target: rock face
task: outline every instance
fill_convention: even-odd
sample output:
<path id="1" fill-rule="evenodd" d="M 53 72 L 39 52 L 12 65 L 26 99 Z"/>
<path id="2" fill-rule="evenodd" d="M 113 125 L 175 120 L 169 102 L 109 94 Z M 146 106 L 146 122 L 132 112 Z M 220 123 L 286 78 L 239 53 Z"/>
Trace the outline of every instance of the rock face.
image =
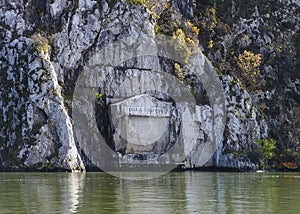
<path id="1" fill-rule="evenodd" d="M 223 76 L 222 80 L 226 97 L 227 115 L 227 122 L 224 134 L 224 141 L 218 159 L 217 166 L 242 169 L 249 169 L 256 168 L 255 164 L 258 164 L 258 159 L 255 159 L 252 154 L 256 147 L 255 140 L 260 139 L 267 138 L 268 134 L 268 126 L 266 120 L 256 107 L 249 93 L 245 90 L 244 90 L 236 83 L 234 78 L 230 76 Z"/>
<path id="2" fill-rule="evenodd" d="M 78 153 L 74 141 L 71 121 L 64 106 L 63 99 L 61 93 L 61 88 L 58 83 L 57 74 L 48 54 L 48 45 L 39 43 L 44 39 L 39 33 L 35 39 L 33 37 L 29 38 L 25 35 L 27 31 L 32 31 L 32 26 L 24 20 L 26 19 L 23 1 L 9 2 L 11 3 L 1 1 L 1 90 L 0 94 L 1 98 L 1 128 L 0 133 L 1 145 L 0 152 L 1 168 L 7 169 L 30 168 L 34 167 L 38 168 L 61 169 L 73 171 L 74 170 L 83 170 L 84 166 Z"/>
<path id="3" fill-rule="evenodd" d="M 249 10 L 243 11 L 245 5 L 218 1 L 213 4 L 187 0 L 166 2 L 161 0 L 162 7 L 135 5 L 132 1 L 78 0 L 73 1 L 67 0 L 40 1 L 35 0 L 0 1 L 0 170 L 84 170 L 96 164 L 87 152 L 81 147 L 86 144 L 84 131 L 75 134 L 74 114 L 72 105 L 73 95 L 80 75 L 95 56 L 111 43 L 118 41 L 127 41 L 119 48 L 139 53 L 160 35 L 155 34 L 161 28 L 156 23 L 156 16 L 167 17 L 170 26 L 177 26 L 177 31 L 171 32 L 169 36 L 178 38 L 180 42 L 175 49 L 186 57 L 191 55 L 185 42 L 195 44 L 189 36 L 181 33 L 186 26 L 192 26 L 191 21 L 204 29 L 191 27 L 192 31 L 199 34 L 197 39 L 204 54 L 208 57 L 219 72 L 220 85 L 223 89 L 223 97 L 226 108 L 226 123 L 224 132 L 215 118 L 221 111 L 214 104 L 213 87 L 206 84 L 206 79 L 197 78 L 194 72 L 213 71 L 212 67 L 206 58 L 201 58 L 197 69 L 188 68 L 185 73 L 183 64 L 175 66 L 174 62 L 161 56 L 166 50 L 155 49 L 152 56 L 143 56 L 129 59 L 104 68 L 94 67 L 100 76 L 104 76 L 105 80 L 94 86 L 96 91 L 93 95 L 95 103 L 80 110 L 85 116 L 94 117 L 99 131 L 118 163 L 133 163 L 136 159 L 149 161 L 155 164 L 183 164 L 186 168 L 203 167 L 226 167 L 244 170 L 257 168 L 263 165 L 278 167 L 285 162 L 298 163 L 300 157 L 299 132 L 299 86 L 299 41 L 300 5 L 299 1 L 276 1 L 263 5 L 250 1 L 248 6 Z M 260 66 L 261 76 L 267 83 L 255 92 L 238 72 L 238 58 L 244 51 L 249 49 L 260 54 L 263 62 Z M 276 154 L 267 160 L 257 140 L 274 138 L 277 142 L 276 149 L 269 152 Z M 167 80 L 162 77 L 153 76 L 154 70 L 177 77 L 174 81 Z M 193 97 L 194 101 L 193 106 L 182 99 L 177 100 L 168 94 L 170 90 L 180 98 Z M 110 59 L 116 57 L 114 51 L 105 53 L 97 59 L 103 58 Z M 183 93 L 178 85 L 183 82 L 188 88 L 188 93 Z M 216 21 L 215 12 L 223 20 L 224 28 Z M 180 26 L 172 22 L 179 17 L 185 22 Z M 150 42 L 143 45 L 143 35 L 147 35 Z M 86 120 L 87 127 L 94 122 Z M 91 129 L 88 135 L 94 135 Z M 96 78 L 92 72 L 91 79 Z M 145 88 L 153 89 L 145 92 Z M 90 108 L 96 112 L 89 112 Z"/>

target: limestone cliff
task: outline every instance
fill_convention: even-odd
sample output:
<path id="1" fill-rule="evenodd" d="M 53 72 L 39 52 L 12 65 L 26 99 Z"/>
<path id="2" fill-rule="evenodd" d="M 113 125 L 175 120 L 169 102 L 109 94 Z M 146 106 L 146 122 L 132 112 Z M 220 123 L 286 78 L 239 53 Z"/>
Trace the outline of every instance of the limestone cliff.
<path id="1" fill-rule="evenodd" d="M 105 161 L 102 157 L 94 161 L 93 154 L 82 148 L 86 133 L 76 131 L 74 112 L 73 94 L 85 91 L 75 91 L 78 80 L 88 66 L 106 79 L 95 87 L 93 107 L 97 111 L 90 113 L 88 108 L 79 109 L 79 114 L 96 118 L 97 127 L 112 152 L 113 160 L 132 164 L 137 159 L 144 161 L 165 153 L 170 150 L 185 156 L 163 156 L 163 161 L 150 164 L 181 163 L 187 168 L 200 167 L 225 167 L 238 169 L 277 168 L 296 169 L 300 163 L 299 87 L 300 53 L 300 2 L 296 0 L 287 1 L 273 0 L 266 4 L 255 1 L 195 1 L 185 0 L 161 1 L 67 0 L 22 0 L 4 1 L 0 2 L 0 164 L 0 170 L 84 170 Z M 103 52 L 110 44 L 122 41 L 118 50 L 129 50 L 133 53 L 143 53 L 161 34 L 180 41 L 175 48 L 181 60 L 167 59 L 165 46 L 155 46 L 152 56 L 140 56 L 103 67 L 95 67 L 95 58 L 117 59 L 116 52 Z M 213 122 L 215 110 L 212 91 L 216 89 L 197 77 L 197 72 L 216 72 L 222 92 L 226 116 L 226 124 L 223 129 Z M 150 122 L 164 131 L 157 137 L 140 139 L 137 133 L 130 132 L 130 127 L 147 126 L 142 117 L 153 117 Z M 196 74 L 187 64 L 193 57 L 193 47 L 201 49 Z M 191 96 L 195 106 L 192 111 L 184 99 L 179 101 L 167 94 L 168 90 L 180 97 Z M 148 73 L 158 70 L 174 77 L 175 81 L 164 81 L 169 75 L 156 79 Z M 209 158 L 201 158 L 204 154 L 201 150 L 212 150 L 214 154 Z M 187 85 L 188 92 L 178 91 L 177 83 Z M 146 145 L 137 147 L 131 143 L 137 141 L 150 142 Z M 122 107 L 127 121 L 119 118 Z M 124 132 L 123 121 L 130 124 Z M 145 92 L 142 86 L 153 89 Z M 217 149 L 212 143 L 217 139 Z"/>

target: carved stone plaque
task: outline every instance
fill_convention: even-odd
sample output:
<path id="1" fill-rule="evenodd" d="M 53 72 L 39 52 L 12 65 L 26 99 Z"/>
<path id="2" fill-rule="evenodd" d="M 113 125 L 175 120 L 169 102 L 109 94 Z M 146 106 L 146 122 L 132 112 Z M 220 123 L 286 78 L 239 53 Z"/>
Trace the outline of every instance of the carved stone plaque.
<path id="1" fill-rule="evenodd" d="M 112 124 L 115 130 L 114 137 L 115 146 L 116 150 L 125 153 L 147 153 L 151 152 L 164 153 L 166 149 L 167 145 L 170 141 L 170 118 L 172 106 L 171 103 L 160 101 L 146 94 L 143 94 L 110 105 L 110 109 Z"/>

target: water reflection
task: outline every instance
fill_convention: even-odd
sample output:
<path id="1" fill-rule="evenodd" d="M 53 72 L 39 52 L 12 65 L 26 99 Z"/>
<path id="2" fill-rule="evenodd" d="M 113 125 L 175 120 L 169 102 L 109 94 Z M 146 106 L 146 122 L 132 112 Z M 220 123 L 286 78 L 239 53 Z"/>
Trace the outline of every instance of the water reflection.
<path id="1" fill-rule="evenodd" d="M 188 213 L 271 213 L 285 213 L 289 210 L 289 213 L 299 213 L 300 207 L 300 193 L 299 189 L 300 185 L 300 177 L 293 173 L 289 180 L 286 177 L 286 173 L 264 173 L 260 174 L 256 173 L 196 173 L 194 172 L 187 175 L 186 180 L 186 187 L 187 207 Z"/>
<path id="2" fill-rule="evenodd" d="M 79 209 L 79 213 L 117 213 L 127 214 L 150 213 L 180 213 L 185 214 L 186 212 L 185 182 L 181 180 L 185 178 L 184 174 L 178 174 L 177 177 L 171 176 L 164 176 L 150 180 L 135 180 L 137 181 L 120 179 L 112 176 L 99 173 L 89 173 L 86 183 L 87 187 L 84 191 L 84 198 Z"/>
<path id="3" fill-rule="evenodd" d="M 197 213 L 287 213 L 299 213 L 300 207 L 300 174 L 290 173 L 214 173 L 186 172 L 184 173 L 169 173 L 151 180 L 123 180 L 104 173 L 0 173 L 0 213 L 91 213 L 112 214 L 117 213 L 128 214 L 178 213 L 182 214 Z"/>
<path id="4" fill-rule="evenodd" d="M 84 188 L 84 183 L 85 173 L 78 173 L 80 174 L 72 173 L 52 174 L 24 174 L 24 182 L 21 183 L 20 187 L 23 199 L 24 204 L 24 208 L 27 213 L 75 213 L 77 209 L 79 202 L 79 198 L 81 195 Z"/>
<path id="5" fill-rule="evenodd" d="M 69 174 L 63 179 L 59 179 L 60 186 L 62 187 L 62 192 L 61 196 L 62 204 L 62 209 L 63 213 L 74 213 L 77 211 L 77 207 L 80 201 L 79 200 L 83 191 L 84 187 L 84 185 L 85 173 L 71 173 L 73 174 Z"/>
<path id="6" fill-rule="evenodd" d="M 182 175 L 177 175 L 177 177 L 163 176 L 157 179 L 149 180 L 130 181 L 128 180 L 120 180 L 120 189 L 117 193 L 118 198 L 117 202 L 117 206 L 122 210 L 122 213 L 128 213 L 132 214 L 143 213 L 182 213 L 182 214 L 186 213 L 186 204 L 185 183 L 181 181 L 183 181 L 185 177 L 183 173 Z"/>

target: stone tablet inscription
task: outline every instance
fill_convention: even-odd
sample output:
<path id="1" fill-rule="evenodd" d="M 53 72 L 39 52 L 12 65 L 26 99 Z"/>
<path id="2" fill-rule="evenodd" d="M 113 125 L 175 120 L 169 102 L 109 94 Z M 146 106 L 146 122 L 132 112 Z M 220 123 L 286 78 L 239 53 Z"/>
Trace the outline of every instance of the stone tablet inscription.
<path id="1" fill-rule="evenodd" d="M 170 110 L 169 108 L 157 107 L 141 107 L 134 106 L 130 107 L 125 107 L 125 114 L 131 116 L 140 116 L 157 117 L 169 117 L 170 115 Z"/>
<path id="2" fill-rule="evenodd" d="M 170 140 L 170 134 L 173 129 L 170 128 L 170 121 L 172 110 L 172 103 L 161 101 L 147 94 L 141 94 L 110 105 L 111 111 L 111 120 L 115 131 L 113 137 L 116 151 L 126 154 L 139 153 L 148 153 L 155 152 L 160 154 L 165 152 Z"/>

